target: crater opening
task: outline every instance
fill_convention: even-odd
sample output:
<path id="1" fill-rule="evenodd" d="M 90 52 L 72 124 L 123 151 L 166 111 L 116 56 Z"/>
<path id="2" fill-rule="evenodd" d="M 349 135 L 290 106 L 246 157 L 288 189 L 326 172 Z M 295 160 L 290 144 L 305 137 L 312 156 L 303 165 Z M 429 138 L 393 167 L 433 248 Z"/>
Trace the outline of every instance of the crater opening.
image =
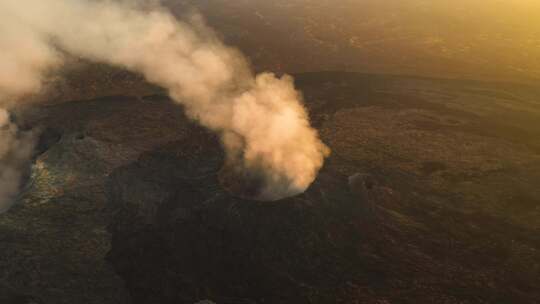
<path id="1" fill-rule="evenodd" d="M 271 199 L 263 195 L 266 183 L 264 175 L 256 170 L 251 170 L 243 166 L 239 166 L 228 163 L 226 163 L 219 172 L 219 182 L 224 189 L 234 196 L 244 199 L 260 201 L 275 201 L 275 199 Z"/>
<path id="2" fill-rule="evenodd" d="M 84 140 L 86 137 L 87 136 L 83 133 L 78 133 L 75 138 L 77 140 Z"/>
<path id="3" fill-rule="evenodd" d="M 57 143 L 59 142 L 62 137 L 62 132 L 56 129 L 50 127 L 46 127 L 40 134 L 36 143 L 34 151 L 34 158 L 36 158 L 44 153 Z"/>
<path id="4" fill-rule="evenodd" d="M 227 161 L 218 174 L 220 184 L 224 189 L 234 196 L 245 199 L 263 202 L 274 202 L 283 200 L 303 193 L 307 189 L 301 189 L 294 187 L 293 182 L 284 176 L 277 176 L 266 171 L 263 166 L 251 165 L 250 166 L 244 165 L 242 161 L 233 162 Z"/>

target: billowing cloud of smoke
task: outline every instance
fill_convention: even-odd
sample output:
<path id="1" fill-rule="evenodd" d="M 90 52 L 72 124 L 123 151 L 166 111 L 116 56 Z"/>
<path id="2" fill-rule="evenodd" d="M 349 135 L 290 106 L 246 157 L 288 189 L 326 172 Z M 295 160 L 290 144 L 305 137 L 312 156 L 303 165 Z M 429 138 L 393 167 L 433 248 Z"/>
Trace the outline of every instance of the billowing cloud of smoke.
<path id="1" fill-rule="evenodd" d="M 61 62 L 61 53 L 122 67 L 144 75 L 148 81 L 166 88 L 173 99 L 182 104 L 190 117 L 220 134 L 230 162 L 241 169 L 255 172 L 264 180 L 260 195 L 264 199 L 273 200 L 303 192 L 314 179 L 323 162 L 328 150 L 310 126 L 307 114 L 290 77 L 279 78 L 269 73 L 253 75 L 240 52 L 226 46 L 195 16 L 181 22 L 157 5 L 151 9 L 138 7 L 135 3 L 82 0 L 1 0 L 0 5 L 0 94 L 0 100 L 13 100 L 17 97 L 40 89 L 42 79 L 47 71 Z"/>

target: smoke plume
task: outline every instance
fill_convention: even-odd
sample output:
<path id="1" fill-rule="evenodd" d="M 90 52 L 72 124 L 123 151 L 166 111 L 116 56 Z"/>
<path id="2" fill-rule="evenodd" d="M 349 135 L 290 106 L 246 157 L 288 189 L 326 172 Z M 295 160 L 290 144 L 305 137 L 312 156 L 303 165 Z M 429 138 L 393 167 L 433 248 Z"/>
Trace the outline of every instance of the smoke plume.
<path id="1" fill-rule="evenodd" d="M 264 182 L 259 194 L 262 199 L 273 200 L 296 194 L 305 190 L 315 178 L 329 150 L 319 139 L 317 132 L 310 127 L 308 116 L 290 76 L 278 77 L 269 73 L 253 75 L 245 59 L 238 51 L 224 45 L 209 28 L 205 26 L 200 17 L 192 16 L 183 21 L 178 20 L 165 9 L 157 5 L 143 8 L 132 2 L 91 1 L 86 0 L 1 0 L 0 5 L 0 101 L 0 106 L 16 100 L 22 96 L 40 90 L 43 79 L 52 68 L 61 64 L 63 54 L 121 67 L 141 74 L 150 82 L 166 88 L 173 100 L 183 105 L 188 115 L 210 129 L 220 134 L 228 157 L 228 163 L 244 170 L 255 172 Z M 0 142 L 4 150 L 6 143 Z"/>

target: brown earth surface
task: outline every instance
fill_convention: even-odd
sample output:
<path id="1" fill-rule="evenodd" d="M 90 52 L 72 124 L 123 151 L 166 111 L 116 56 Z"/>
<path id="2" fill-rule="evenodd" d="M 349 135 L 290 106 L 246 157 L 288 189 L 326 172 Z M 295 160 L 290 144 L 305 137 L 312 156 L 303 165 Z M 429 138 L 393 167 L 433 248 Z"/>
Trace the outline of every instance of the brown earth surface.
<path id="1" fill-rule="evenodd" d="M 540 119 L 540 91 L 532 86 L 335 72 L 298 74 L 295 81 L 304 94 L 313 123 L 333 152 L 316 181 L 306 193 L 271 204 L 238 198 L 221 188 L 218 178 L 223 153 L 216 137 L 187 120 L 181 109 L 162 95 L 149 95 L 153 88 L 128 96 L 103 97 L 65 103 L 51 103 L 17 111 L 16 116 L 21 127 L 42 131 L 41 141 L 26 183 L 14 207 L 0 217 L 0 303 L 86 304 L 131 303 L 193 303 L 205 299 L 223 303 L 539 303 L 540 299 L 537 283 L 540 279 Z M 370 182 L 356 182 L 349 186 L 348 177 L 357 173 L 368 174 Z"/>

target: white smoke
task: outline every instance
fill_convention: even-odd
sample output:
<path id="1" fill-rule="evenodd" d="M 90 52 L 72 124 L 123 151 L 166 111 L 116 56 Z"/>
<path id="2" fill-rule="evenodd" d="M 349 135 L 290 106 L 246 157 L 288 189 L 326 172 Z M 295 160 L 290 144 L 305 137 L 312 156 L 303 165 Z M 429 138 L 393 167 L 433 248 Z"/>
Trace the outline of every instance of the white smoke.
<path id="1" fill-rule="evenodd" d="M 183 104 L 190 117 L 220 134 L 230 162 L 245 169 L 257 171 L 265 180 L 261 194 L 262 198 L 272 200 L 302 192 L 312 183 L 329 150 L 319 139 L 316 131 L 310 127 L 308 116 L 289 76 L 279 78 L 269 73 L 253 75 L 244 58 L 239 52 L 224 45 L 197 15 L 181 22 L 161 6 L 141 8 L 134 3 L 84 0 L 0 0 L 0 100 L 13 100 L 17 97 L 40 89 L 42 79 L 51 68 L 59 64 L 62 52 L 89 60 L 119 66 L 144 75 L 148 81 L 168 89 L 170 96 L 177 102 Z"/>

